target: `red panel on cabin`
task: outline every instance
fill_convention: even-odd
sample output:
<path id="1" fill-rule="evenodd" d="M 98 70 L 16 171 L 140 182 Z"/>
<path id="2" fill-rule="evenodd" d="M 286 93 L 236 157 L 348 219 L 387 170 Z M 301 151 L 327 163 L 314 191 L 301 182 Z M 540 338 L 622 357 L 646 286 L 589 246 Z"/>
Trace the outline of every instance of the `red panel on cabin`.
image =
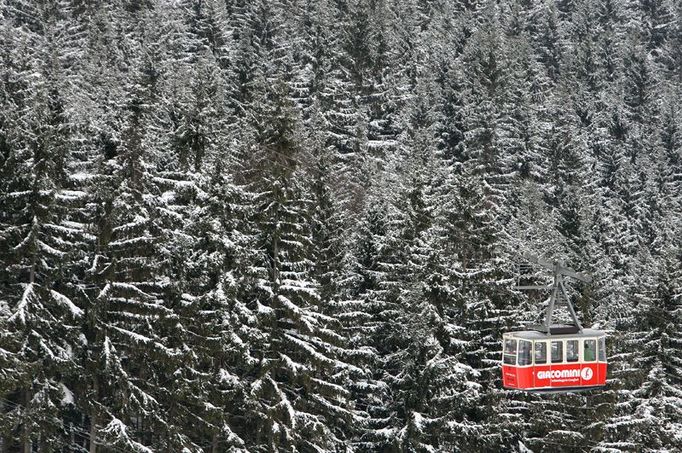
<path id="1" fill-rule="evenodd" d="M 503 365 L 502 368 L 503 382 L 503 386 L 507 388 L 517 388 L 517 384 L 516 375 L 517 375 L 515 366 Z"/>
<path id="2" fill-rule="evenodd" d="M 502 365 L 503 381 L 504 387 L 509 388 L 527 389 L 542 388 L 583 387 L 601 386 L 605 385 L 607 367 L 607 363 L 575 363 L 571 364 L 540 365 L 528 367 L 519 367 L 507 365 Z"/>

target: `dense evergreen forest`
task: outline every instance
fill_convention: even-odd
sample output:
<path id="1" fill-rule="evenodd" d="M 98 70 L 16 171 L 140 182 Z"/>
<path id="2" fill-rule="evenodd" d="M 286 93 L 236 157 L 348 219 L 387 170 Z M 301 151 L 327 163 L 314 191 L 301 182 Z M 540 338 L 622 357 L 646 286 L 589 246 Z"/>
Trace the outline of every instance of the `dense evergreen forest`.
<path id="1" fill-rule="evenodd" d="M 682 451 L 682 1 L 669 0 L 0 0 L 0 452 L 545 452 Z M 569 287 L 584 325 L 609 331 L 609 379 L 605 391 L 538 397 L 500 388 L 501 333 L 537 321 L 547 294 L 515 291 L 515 274 L 521 252 L 563 261 L 595 278 L 593 284 L 574 283 Z"/>

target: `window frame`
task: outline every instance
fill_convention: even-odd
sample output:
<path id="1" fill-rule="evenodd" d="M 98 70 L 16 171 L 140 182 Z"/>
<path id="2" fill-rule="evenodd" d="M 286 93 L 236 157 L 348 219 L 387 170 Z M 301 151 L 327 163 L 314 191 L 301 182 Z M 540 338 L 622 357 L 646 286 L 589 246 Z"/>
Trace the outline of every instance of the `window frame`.
<path id="1" fill-rule="evenodd" d="M 550 343 L 550 354 L 549 352 L 550 360 L 550 364 L 555 364 L 564 363 L 565 361 L 565 341 L 563 340 L 551 340 Z M 553 346 L 555 343 L 559 345 L 560 345 L 560 359 L 555 361 L 554 358 L 553 350 Z"/>
<path id="2" fill-rule="evenodd" d="M 533 364 L 536 365 L 547 365 L 549 360 L 550 356 L 548 353 L 548 341 L 542 340 L 535 340 L 537 341 L 533 341 Z M 544 347 L 544 361 L 539 363 L 536 359 L 537 355 L 536 354 L 536 345 L 543 345 Z"/>
<path id="3" fill-rule="evenodd" d="M 573 339 L 569 339 L 565 340 L 565 353 L 564 357 L 566 363 L 575 363 L 580 362 L 580 343 L 581 343 L 579 338 L 575 338 Z M 573 350 L 574 356 L 573 354 L 569 360 L 569 343 L 575 344 L 575 348 Z"/>
<path id="4" fill-rule="evenodd" d="M 597 345 L 598 342 L 596 338 L 584 338 L 581 345 L 582 349 L 582 355 L 581 353 L 582 362 L 589 363 L 598 362 Z M 593 342 L 594 356 L 593 360 L 588 360 L 586 357 L 586 350 L 590 349 L 585 347 L 587 342 Z"/>
<path id="5" fill-rule="evenodd" d="M 519 339 L 517 345 L 517 355 L 516 353 L 517 361 L 517 366 L 533 366 L 533 341 L 531 340 Z M 521 360 L 521 354 L 522 348 L 521 346 L 522 342 L 528 343 L 529 345 L 528 349 L 526 350 L 527 354 L 527 360 L 522 365 Z"/>
<path id="6" fill-rule="evenodd" d="M 517 366 L 518 350 L 518 340 L 515 338 L 505 338 L 503 345 L 503 357 L 502 359 L 503 365 Z M 514 353 L 507 353 L 507 342 L 514 342 L 515 346 L 514 347 Z M 507 360 L 508 357 L 513 357 L 512 363 L 508 363 Z"/>
<path id="7" fill-rule="evenodd" d="M 602 336 L 597 338 L 597 346 L 596 353 L 597 361 L 600 362 L 607 362 L 607 360 L 605 342 L 606 336 Z"/>

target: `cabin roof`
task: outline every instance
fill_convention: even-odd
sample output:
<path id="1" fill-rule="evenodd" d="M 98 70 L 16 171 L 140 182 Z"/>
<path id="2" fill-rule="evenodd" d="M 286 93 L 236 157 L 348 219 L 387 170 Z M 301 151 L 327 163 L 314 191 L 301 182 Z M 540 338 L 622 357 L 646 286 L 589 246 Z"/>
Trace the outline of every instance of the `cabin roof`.
<path id="1" fill-rule="evenodd" d="M 606 332 L 600 330 L 590 329 L 583 329 L 583 332 L 568 334 L 555 334 L 549 335 L 543 332 L 535 331 L 524 331 L 508 332 L 503 335 L 506 338 L 514 338 L 530 340 L 566 339 L 577 338 L 586 338 L 601 337 L 606 335 Z"/>

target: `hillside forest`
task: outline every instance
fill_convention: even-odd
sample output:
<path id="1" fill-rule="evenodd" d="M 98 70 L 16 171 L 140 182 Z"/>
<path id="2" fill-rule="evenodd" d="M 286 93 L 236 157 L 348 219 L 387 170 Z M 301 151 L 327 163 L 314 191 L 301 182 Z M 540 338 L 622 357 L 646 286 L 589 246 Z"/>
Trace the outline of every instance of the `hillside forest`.
<path id="1" fill-rule="evenodd" d="M 667 0 L 0 0 L 0 452 L 181 453 L 217 452 L 682 452 L 682 1 Z M 608 331 L 609 375 L 604 390 L 558 395 L 536 395 L 504 390 L 501 384 L 502 333 L 528 326 L 542 317 L 548 293 L 514 290 L 525 253 L 563 262 L 593 278 L 592 284 L 568 280 L 568 291 L 584 326 Z M 542 269 L 531 269 L 531 281 L 547 281 Z"/>

